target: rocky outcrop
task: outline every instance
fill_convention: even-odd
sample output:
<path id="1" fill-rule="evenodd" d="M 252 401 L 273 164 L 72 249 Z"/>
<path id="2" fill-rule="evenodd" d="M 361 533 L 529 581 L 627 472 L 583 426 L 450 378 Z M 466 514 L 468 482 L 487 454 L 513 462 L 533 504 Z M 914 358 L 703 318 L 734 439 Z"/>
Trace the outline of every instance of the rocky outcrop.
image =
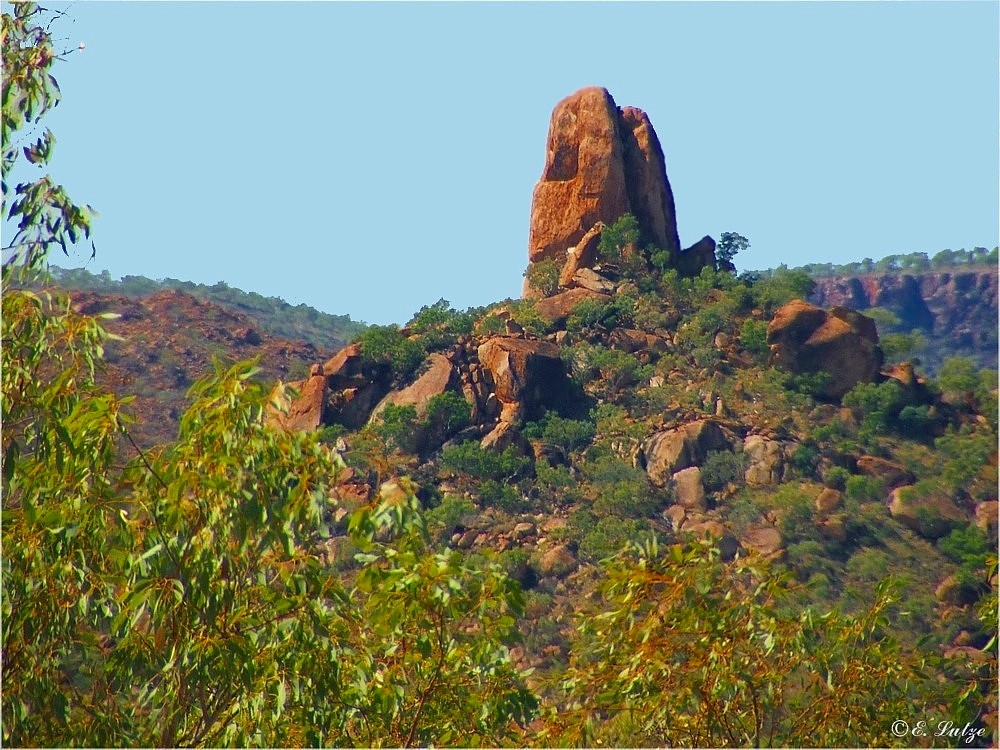
<path id="1" fill-rule="evenodd" d="M 767 340 L 776 363 L 798 374 L 826 373 L 827 381 L 820 386 L 818 395 L 837 400 L 859 383 L 875 381 L 884 358 L 878 343 L 878 334 L 873 320 L 855 311 L 842 307 L 834 307 L 829 312 L 801 300 L 792 300 L 777 311 L 767 330 Z"/>
<path id="2" fill-rule="evenodd" d="M 667 177 L 663 150 L 647 114 L 634 106 L 619 109 L 609 92 L 600 86 L 581 89 L 558 103 L 552 113 L 547 140 L 545 166 L 533 194 L 529 235 L 529 263 L 550 259 L 564 264 L 560 283 L 568 287 L 578 269 L 591 266 L 596 258 L 596 239 L 601 223 L 611 224 L 627 212 L 636 217 L 644 243 L 651 243 L 669 253 L 674 267 L 696 274 L 704 264 L 714 265 L 714 254 L 708 259 L 701 242 L 696 247 L 701 248 L 682 262 L 672 191 Z M 525 296 L 533 296 L 527 287 Z"/>

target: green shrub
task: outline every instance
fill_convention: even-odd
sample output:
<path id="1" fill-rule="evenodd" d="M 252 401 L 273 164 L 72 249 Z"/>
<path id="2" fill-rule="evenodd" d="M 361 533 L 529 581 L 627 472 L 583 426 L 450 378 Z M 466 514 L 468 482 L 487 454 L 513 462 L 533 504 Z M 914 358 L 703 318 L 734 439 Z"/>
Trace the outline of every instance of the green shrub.
<path id="1" fill-rule="evenodd" d="M 510 446 L 500 452 L 481 449 L 479 442 L 470 441 L 445 447 L 441 455 L 441 466 L 452 471 L 465 473 L 479 480 L 491 480 L 497 482 L 510 482 L 526 471 L 530 464 L 530 459 L 519 454 L 515 446 Z"/>
<path id="2" fill-rule="evenodd" d="M 396 382 L 402 382 L 412 375 L 424 359 L 426 352 L 420 343 L 403 335 L 395 324 L 381 326 L 377 325 L 369 327 L 354 340 L 360 344 L 361 354 L 371 361 L 388 365 Z"/>
<path id="3" fill-rule="evenodd" d="M 462 395 L 451 390 L 431 397 L 428 401 L 427 408 L 423 421 L 428 441 L 433 444 L 439 444 L 453 435 L 471 423 L 471 406 Z"/>
<path id="4" fill-rule="evenodd" d="M 723 490 L 730 484 L 742 485 L 746 466 L 745 454 L 731 451 L 709 451 L 700 468 L 702 484 L 707 492 L 717 492 Z"/>
<path id="5" fill-rule="evenodd" d="M 560 265 L 555 259 L 544 259 L 529 264 L 523 275 L 528 281 L 531 287 L 547 297 L 556 293 L 559 288 Z"/>
<path id="6" fill-rule="evenodd" d="M 626 213 L 617 219 L 612 225 L 608 226 L 602 231 L 598 247 L 599 260 L 615 262 L 622 260 L 623 251 L 630 245 L 637 246 L 640 241 L 640 236 L 638 220 L 632 214 Z"/>
<path id="7" fill-rule="evenodd" d="M 569 419 L 558 416 L 555 412 L 548 412 L 541 420 L 527 424 L 521 432 L 525 437 L 542 441 L 546 445 L 562 448 L 569 451 L 586 446 L 593 440 L 596 428 L 593 422 Z"/>
<path id="8" fill-rule="evenodd" d="M 767 343 L 767 325 L 764 321 L 748 318 L 743 323 L 741 327 L 739 336 L 741 344 L 750 353 L 757 356 L 765 356 L 769 354 L 769 347 Z"/>

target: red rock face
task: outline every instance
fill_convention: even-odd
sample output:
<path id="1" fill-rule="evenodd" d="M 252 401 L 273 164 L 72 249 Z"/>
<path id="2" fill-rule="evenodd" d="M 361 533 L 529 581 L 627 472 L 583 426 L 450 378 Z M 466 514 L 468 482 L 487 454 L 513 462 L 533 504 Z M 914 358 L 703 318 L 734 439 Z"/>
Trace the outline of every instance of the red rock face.
<path id="1" fill-rule="evenodd" d="M 598 221 L 610 224 L 629 211 L 636 217 L 645 238 L 676 255 L 680 253 L 672 193 L 667 179 L 662 149 L 648 116 L 640 110 L 630 107 L 620 110 L 606 89 L 589 86 L 557 103 L 551 118 L 543 173 L 534 190 L 529 237 L 529 261 L 534 262 L 547 258 L 563 261 L 568 248 L 575 246 Z"/>

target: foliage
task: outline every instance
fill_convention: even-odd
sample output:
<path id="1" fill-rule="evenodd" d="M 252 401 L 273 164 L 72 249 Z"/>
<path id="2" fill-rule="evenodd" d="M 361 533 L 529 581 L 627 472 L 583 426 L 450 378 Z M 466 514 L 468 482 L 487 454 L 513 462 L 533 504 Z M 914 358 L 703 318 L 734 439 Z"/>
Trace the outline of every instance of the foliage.
<path id="1" fill-rule="evenodd" d="M 755 305 L 763 309 L 766 317 L 771 317 L 774 311 L 791 300 L 799 298 L 805 299 L 812 293 L 815 283 L 805 272 L 797 270 L 790 270 L 783 265 L 771 273 L 767 278 L 762 278 L 751 287 Z"/>
<path id="2" fill-rule="evenodd" d="M 709 451 L 700 468 L 702 483 L 706 491 L 713 492 L 721 491 L 731 484 L 738 485 L 742 484 L 746 467 L 746 458 L 744 454 L 730 451 Z"/>
<path id="3" fill-rule="evenodd" d="M 738 253 L 747 250 L 750 246 L 749 240 L 741 235 L 731 232 L 722 232 L 716 247 L 716 259 L 720 269 L 729 270 L 734 270 L 733 260 Z"/>
<path id="4" fill-rule="evenodd" d="M 500 483 L 513 481 L 526 470 L 530 462 L 528 458 L 519 454 L 515 446 L 509 446 L 501 451 L 484 450 L 477 441 L 470 441 L 447 446 L 441 452 L 441 465 L 448 470 L 465 473 L 479 480 L 490 480 Z"/>
<path id="5" fill-rule="evenodd" d="M 415 314 L 406 327 L 411 333 L 420 336 L 425 350 L 437 349 L 454 342 L 458 337 L 472 332 L 474 315 L 470 312 L 461 312 L 453 309 L 448 301 L 440 298 L 435 304 L 423 307 Z"/>
<path id="6" fill-rule="evenodd" d="M 363 552 L 355 584 L 346 588 L 321 564 L 329 490 L 343 463 L 314 436 L 272 431 L 262 423 L 267 393 L 249 379 L 253 371 L 242 364 L 201 381 L 191 390 L 196 401 L 183 418 L 177 443 L 120 469 L 114 444 L 123 424 L 115 399 L 93 391 L 88 366 L 101 335 L 91 319 L 68 312 L 53 317 L 30 291 L 4 295 L 4 514 L 3 639 L 5 674 L 3 737 L 6 744 L 184 745 L 403 744 L 439 742 L 499 742 L 517 729 L 511 720 L 527 718 L 534 700 L 520 683 L 507 651 L 523 601 L 516 587 L 496 568 L 469 569 L 457 555 L 430 552 L 411 487 L 399 483 L 385 487 L 380 502 L 355 512 L 349 540 Z M 57 361 L 64 378 L 41 380 Z"/>
<path id="7" fill-rule="evenodd" d="M 767 324 L 763 321 L 747 318 L 741 326 L 739 336 L 742 346 L 753 355 L 759 357 L 763 357 L 769 354 L 769 347 L 767 341 Z"/>
<path id="8" fill-rule="evenodd" d="M 383 364 L 390 368 L 396 382 L 401 383 L 414 373 L 425 357 L 426 351 L 419 342 L 403 334 L 397 325 L 375 325 L 368 328 L 355 338 L 355 342 L 360 344 L 361 354 L 372 362 Z"/>
<path id="9" fill-rule="evenodd" d="M 924 698 L 912 696 L 911 683 L 918 675 L 916 665 L 884 633 L 893 593 L 884 585 L 870 608 L 853 616 L 781 609 L 791 592 L 788 582 L 772 573 L 763 561 L 742 559 L 723 565 L 715 551 L 701 545 L 674 545 L 663 551 L 650 541 L 608 564 L 604 610 L 581 620 L 568 671 L 560 683 L 566 695 L 548 716 L 548 735 L 561 742 L 653 746 L 871 745 L 892 743 L 891 722 L 898 716 L 911 716 Z"/>
<path id="10" fill-rule="evenodd" d="M 36 180 L 17 184 L 11 192 L 8 180 L 22 153 L 28 163 L 43 169 L 52 158 L 55 136 L 47 129 L 29 146 L 20 145 L 47 113 L 59 103 L 61 96 L 57 82 L 50 71 L 55 60 L 59 58 L 53 46 L 51 26 L 63 13 L 45 9 L 33 3 L 16 3 L 2 13 L 3 80 L 2 107 L 3 178 L 1 211 L 7 221 L 16 223 L 16 229 L 8 243 L 3 247 L 3 280 L 5 284 L 13 278 L 15 268 L 34 272 L 42 267 L 50 248 L 58 245 L 65 255 L 79 241 L 90 238 L 94 212 L 91 207 L 75 205 L 63 187 L 56 184 L 48 174 Z"/>
<path id="11" fill-rule="evenodd" d="M 536 422 L 529 423 L 523 428 L 522 433 L 526 438 L 539 440 L 546 445 L 570 451 L 586 446 L 591 442 L 595 434 L 595 426 L 591 421 L 568 419 L 560 416 L 554 412 L 548 412 L 544 417 Z"/>
<path id="12" fill-rule="evenodd" d="M 559 288 L 559 279 L 561 268 L 559 264 L 555 259 L 546 258 L 529 264 L 523 275 L 527 280 L 531 288 L 539 292 L 544 298 L 556 293 Z"/>
<path id="13" fill-rule="evenodd" d="M 622 260 L 623 254 L 629 246 L 636 247 L 640 241 L 640 234 L 638 220 L 631 214 L 625 213 L 612 224 L 605 227 L 601 234 L 598 247 L 598 255 L 599 259 L 610 262 L 617 262 Z"/>

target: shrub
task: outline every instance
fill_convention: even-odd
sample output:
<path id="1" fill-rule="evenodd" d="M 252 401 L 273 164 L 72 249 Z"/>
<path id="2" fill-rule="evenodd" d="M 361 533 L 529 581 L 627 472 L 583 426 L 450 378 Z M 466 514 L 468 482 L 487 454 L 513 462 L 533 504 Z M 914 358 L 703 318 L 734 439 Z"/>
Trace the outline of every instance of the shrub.
<path id="1" fill-rule="evenodd" d="M 403 381 L 413 374 L 424 358 L 426 353 L 420 343 L 402 334 L 395 324 L 389 325 L 377 325 L 369 327 L 356 338 L 355 342 L 359 343 L 362 355 L 373 362 L 386 364 L 390 367 L 394 378 L 398 382 Z"/>
<path id="2" fill-rule="evenodd" d="M 611 226 L 605 227 L 601 235 L 598 247 L 599 258 L 605 261 L 616 262 L 622 259 L 623 252 L 629 245 L 636 246 L 640 240 L 639 225 L 637 219 L 631 214 L 627 213 L 618 218 Z"/>
<path id="3" fill-rule="evenodd" d="M 424 429 L 427 435 L 428 443 L 436 446 L 471 423 L 471 407 L 463 396 L 453 391 L 447 391 L 432 397 L 428 400 L 427 408 L 423 421 Z"/>
<path id="4" fill-rule="evenodd" d="M 544 259 L 529 264 L 523 275 L 528 281 L 531 287 L 539 292 L 544 296 L 551 296 L 559 290 L 559 279 L 561 268 L 557 261 L 553 259 Z"/>
<path id="5" fill-rule="evenodd" d="M 715 492 L 723 490 L 730 484 L 740 485 L 743 481 L 746 464 L 745 454 L 728 451 L 709 451 L 700 468 L 702 483 L 706 491 Z"/>
<path id="6" fill-rule="evenodd" d="M 521 433 L 526 437 L 532 439 L 540 440 L 547 445 L 562 448 L 569 451 L 588 445 L 592 440 L 595 434 L 595 425 L 588 421 L 568 419 L 559 416 L 553 412 L 549 412 L 539 421 L 527 424 Z"/>
<path id="7" fill-rule="evenodd" d="M 739 336 L 742 346 L 749 352 L 754 355 L 761 356 L 766 356 L 769 352 L 769 347 L 767 343 L 767 324 L 763 321 L 747 318 L 741 326 Z"/>
<path id="8" fill-rule="evenodd" d="M 476 479 L 500 482 L 510 482 L 523 473 L 530 465 L 530 461 L 527 457 L 520 455 L 514 446 L 510 446 L 500 452 L 483 450 L 478 442 L 470 441 L 445 447 L 441 455 L 441 465 L 447 469 L 468 474 Z"/>

